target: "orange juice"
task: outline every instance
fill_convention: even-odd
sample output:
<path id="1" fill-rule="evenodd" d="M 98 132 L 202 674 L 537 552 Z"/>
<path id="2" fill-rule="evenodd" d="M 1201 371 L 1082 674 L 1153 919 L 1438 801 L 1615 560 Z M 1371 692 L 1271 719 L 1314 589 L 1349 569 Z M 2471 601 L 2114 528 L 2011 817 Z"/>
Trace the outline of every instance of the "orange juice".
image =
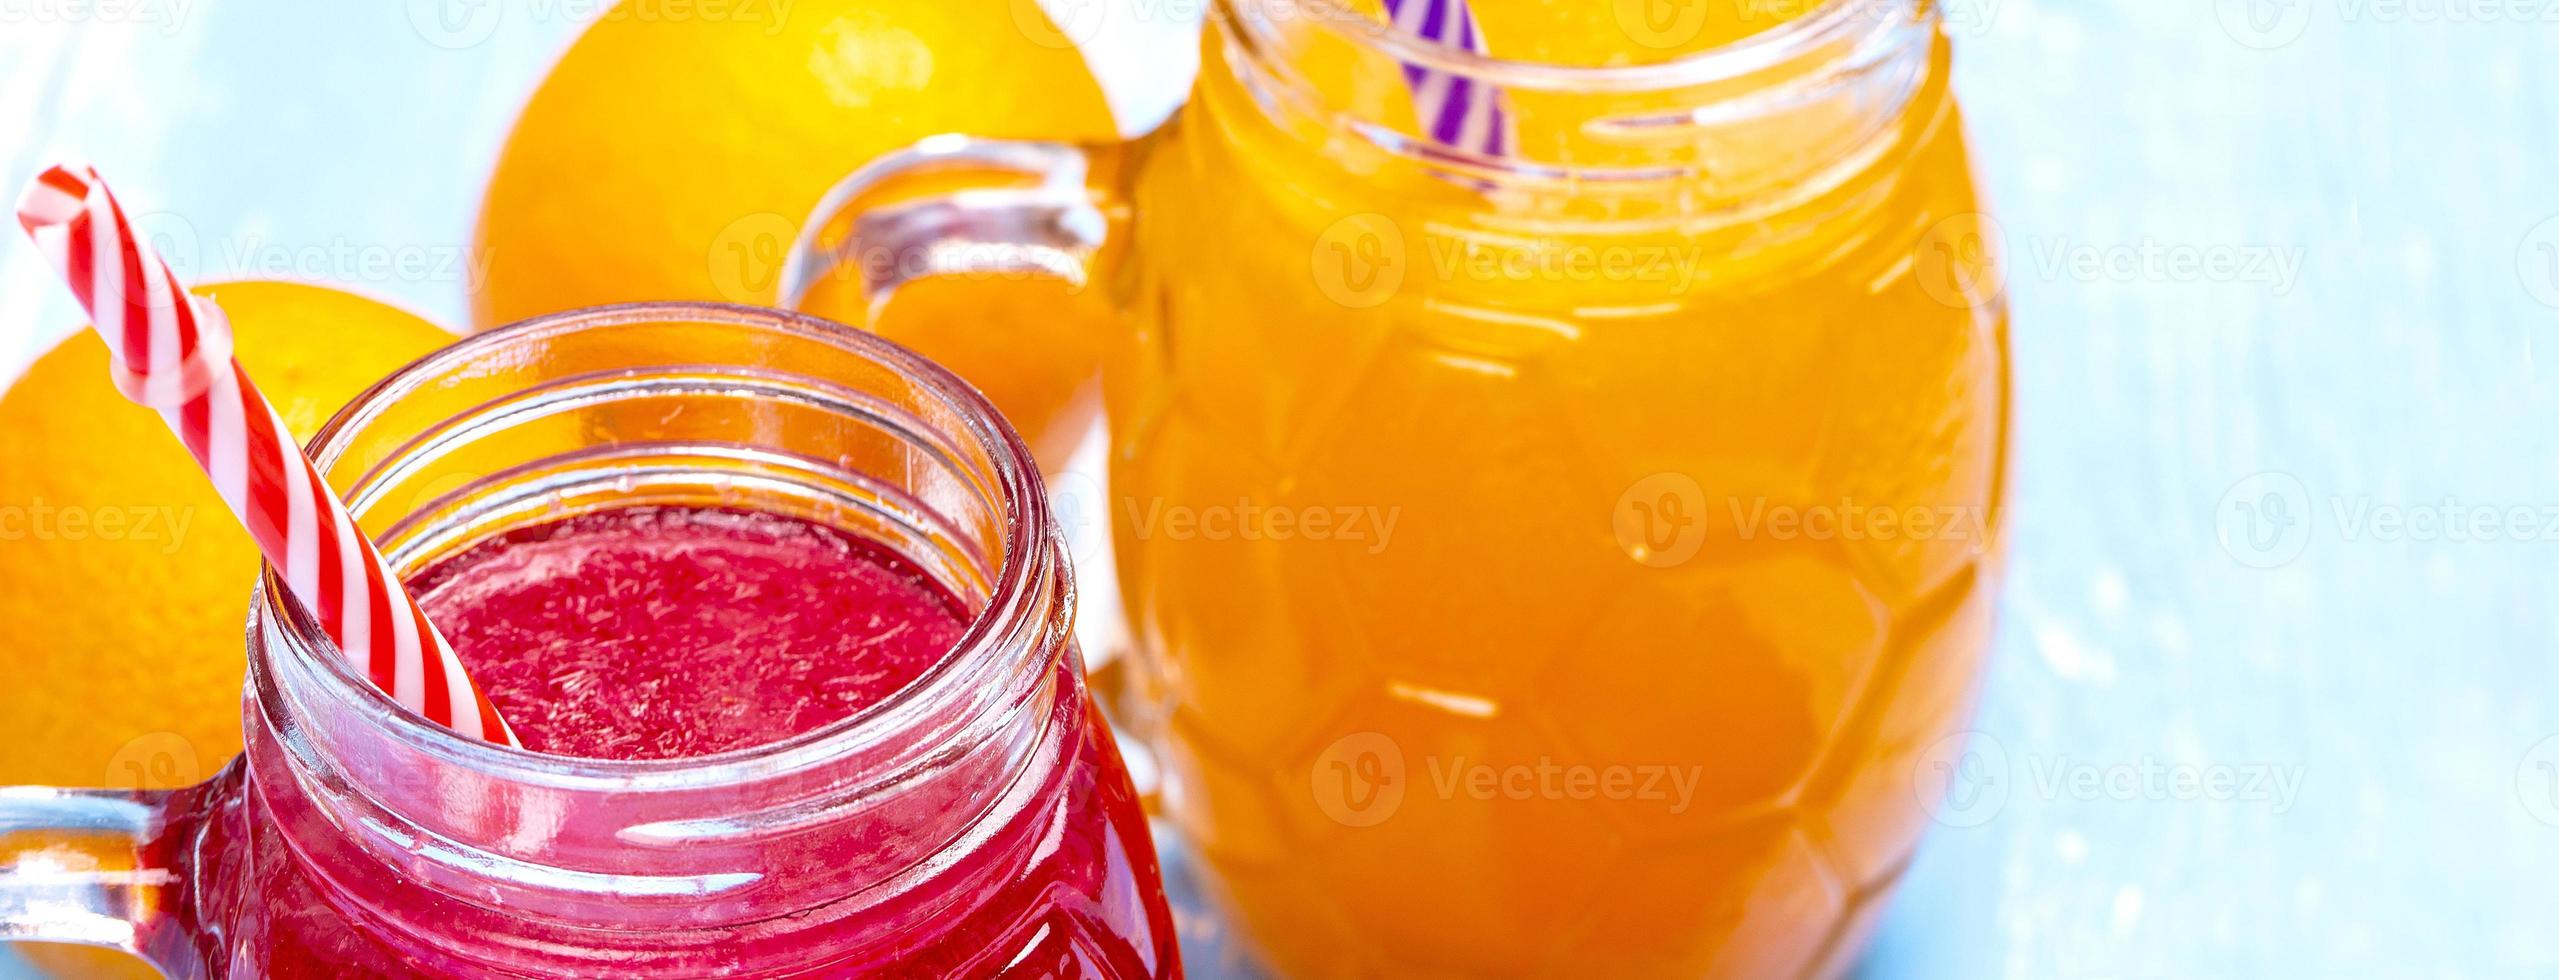
<path id="1" fill-rule="evenodd" d="M 1135 165 L 1135 270 L 1122 283 L 1137 323 L 1106 376 L 1113 432 L 1111 509 L 1137 650 L 1119 707 L 1163 757 L 1166 813 L 1213 871 L 1219 898 L 1270 964 L 1289 976 L 1784 976 L 1845 970 L 1916 845 L 1934 800 L 1919 755 L 1963 726 L 1984 653 L 1998 563 L 2009 361 L 1990 221 L 1980 217 L 1942 40 L 1921 5 L 1874 3 L 1843 16 L 1758 25 L 1746 58 L 1707 49 L 1744 33 L 1477 0 L 1486 37 L 1589 72 L 1534 65 L 1500 80 L 1519 129 L 1516 167 L 1453 171 L 1383 133 L 1413 131 L 1393 61 L 1361 49 L 1356 29 L 1276 16 L 1267 0 L 1235 0 L 1212 28 L 1194 101 Z"/>

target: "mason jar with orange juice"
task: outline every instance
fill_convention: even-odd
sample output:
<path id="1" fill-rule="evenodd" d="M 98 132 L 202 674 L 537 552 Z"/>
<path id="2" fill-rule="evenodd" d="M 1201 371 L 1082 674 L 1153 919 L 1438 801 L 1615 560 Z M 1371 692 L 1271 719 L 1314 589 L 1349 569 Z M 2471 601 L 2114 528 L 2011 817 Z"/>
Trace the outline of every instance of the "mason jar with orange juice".
<path id="1" fill-rule="evenodd" d="M 1982 665 L 1999 567 L 2008 408 L 2006 321 L 1992 224 L 1978 204 L 1935 4 L 1925 0 L 1576 5 L 1479 0 L 1486 55 L 1398 33 L 1379 9 L 1314 0 L 1220 0 L 1191 102 L 1168 128 L 1134 145 L 1097 149 L 947 138 L 880 161 L 838 188 L 805 231 L 788 297 L 831 275 L 883 294 L 914 277 L 868 254 L 930 255 L 929 274 L 1040 270 L 1103 285 L 1127 318 L 1104 372 L 1112 446 L 1109 501 L 1134 649 L 1117 682 L 1116 714 L 1159 754 L 1162 811 L 1211 870 L 1216 899 L 1268 965 L 1287 976 L 1829 976 L 1851 965 L 1945 789 L 1922 759 L 1963 726 Z M 1437 75 L 1497 96 L 1510 130 L 1493 150 L 1436 139 L 1414 111 L 1414 80 Z M 884 192 L 927 171 L 946 184 L 956 170 L 993 186 L 929 201 Z"/>

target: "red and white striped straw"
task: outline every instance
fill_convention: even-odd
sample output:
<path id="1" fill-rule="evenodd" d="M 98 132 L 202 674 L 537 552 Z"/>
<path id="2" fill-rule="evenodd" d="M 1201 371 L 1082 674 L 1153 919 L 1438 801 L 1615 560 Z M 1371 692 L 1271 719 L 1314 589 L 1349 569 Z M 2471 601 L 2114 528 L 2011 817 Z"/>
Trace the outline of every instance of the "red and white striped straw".
<path id="1" fill-rule="evenodd" d="M 104 183 L 86 166 L 55 166 L 33 180 L 17 203 L 17 221 L 66 280 L 112 353 L 114 379 L 127 398 L 160 412 L 299 600 L 314 613 L 331 640 L 397 702 L 465 735 L 511 745 L 520 744 L 297 444 L 274 409 L 232 357 L 229 324 L 215 303 L 189 293 L 135 231 Z"/>

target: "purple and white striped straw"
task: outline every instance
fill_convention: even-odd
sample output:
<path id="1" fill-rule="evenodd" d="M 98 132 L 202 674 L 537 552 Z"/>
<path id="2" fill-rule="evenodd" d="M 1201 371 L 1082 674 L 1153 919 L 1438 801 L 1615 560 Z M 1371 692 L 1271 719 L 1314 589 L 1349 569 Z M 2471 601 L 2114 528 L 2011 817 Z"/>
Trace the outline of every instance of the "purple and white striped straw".
<path id="1" fill-rule="evenodd" d="M 1503 107 L 1499 90 L 1470 79 L 1408 63 L 1402 67 L 1415 104 L 1416 115 L 1435 141 L 1459 150 L 1497 156 L 1506 153 L 1514 139 L 1508 112 Z M 1465 0 L 1384 0 L 1391 24 L 1420 38 L 1483 55 L 1488 49 Z"/>

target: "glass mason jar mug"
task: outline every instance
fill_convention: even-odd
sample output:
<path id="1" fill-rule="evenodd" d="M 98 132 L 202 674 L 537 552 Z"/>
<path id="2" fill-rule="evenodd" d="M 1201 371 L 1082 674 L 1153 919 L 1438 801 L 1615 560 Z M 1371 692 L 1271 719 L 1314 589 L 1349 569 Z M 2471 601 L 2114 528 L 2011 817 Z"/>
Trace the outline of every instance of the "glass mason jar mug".
<path id="1" fill-rule="evenodd" d="M 1852 962 L 1946 788 L 1922 759 L 1963 726 L 1982 664 L 1999 564 L 2009 365 L 1993 223 L 1980 215 L 1935 5 L 1925 0 L 1815 2 L 1784 24 L 1679 54 L 1675 25 L 1590 15 L 1541 29 L 1534 4 L 1479 0 L 1473 10 L 1494 53 L 1510 38 L 1574 63 L 1505 60 L 1424 42 L 1327 0 L 1220 0 L 1191 100 L 1169 127 L 1135 144 L 1097 149 L 941 137 L 855 173 L 820 205 L 785 268 L 786 298 L 820 288 L 867 290 L 875 303 L 916 275 L 1036 273 L 1105 283 L 1130 321 L 1104 373 L 1112 441 L 1109 508 L 1134 649 L 1102 682 L 1116 718 L 1160 756 L 1163 812 L 1213 871 L 1213 894 L 1269 964 L 1290 975 L 1832 976 Z M 1414 110 L 1414 85 L 1495 94 L 1511 128 L 1491 151 L 1436 140 Z"/>
<path id="2" fill-rule="evenodd" d="M 886 975 L 1172 977 L 1180 973 L 1146 824 L 1108 731 L 1093 712 L 1071 636 L 1072 588 L 1033 462 L 982 397 L 939 368 L 889 343 L 818 319 L 739 307 L 668 304 L 602 308 L 542 318 L 473 337 L 398 372 L 341 413 L 314 441 L 314 454 L 404 577 L 510 531 L 621 507 L 708 507 L 789 516 L 872 541 L 936 580 L 976 616 L 955 650 L 898 692 L 842 721 L 770 744 L 693 758 L 629 761 L 544 755 L 466 740 L 399 708 L 343 659 L 269 571 L 252 606 L 243 758 L 206 783 L 174 791 L 0 790 L 0 938 L 98 944 L 141 954 L 172 976 L 805 976 Z"/>

